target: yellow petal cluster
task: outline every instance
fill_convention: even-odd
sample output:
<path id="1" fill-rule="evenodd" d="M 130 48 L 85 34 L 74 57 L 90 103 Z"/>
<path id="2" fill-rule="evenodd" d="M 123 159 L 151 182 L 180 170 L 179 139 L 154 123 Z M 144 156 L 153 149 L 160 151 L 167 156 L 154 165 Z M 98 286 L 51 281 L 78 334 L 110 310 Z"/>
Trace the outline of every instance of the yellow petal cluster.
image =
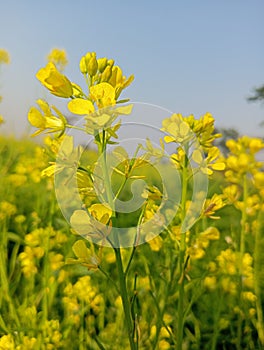
<path id="1" fill-rule="evenodd" d="M 50 132 L 64 132 L 67 122 L 65 118 L 59 110 L 54 106 L 51 108 L 56 112 L 57 116 L 54 115 L 50 107 L 46 101 L 39 99 L 37 103 L 40 109 L 40 110 L 35 107 L 31 107 L 28 113 L 28 119 L 31 125 L 39 129 L 32 135 L 35 136 L 47 130 Z"/>
<path id="2" fill-rule="evenodd" d="M 45 66 L 47 67 L 42 68 L 37 72 L 36 76 L 39 81 L 54 95 L 59 97 L 68 98 L 72 96 L 73 94 L 73 90 L 72 85 L 68 78 L 66 76 L 59 72 L 54 63 L 50 62 Z"/>

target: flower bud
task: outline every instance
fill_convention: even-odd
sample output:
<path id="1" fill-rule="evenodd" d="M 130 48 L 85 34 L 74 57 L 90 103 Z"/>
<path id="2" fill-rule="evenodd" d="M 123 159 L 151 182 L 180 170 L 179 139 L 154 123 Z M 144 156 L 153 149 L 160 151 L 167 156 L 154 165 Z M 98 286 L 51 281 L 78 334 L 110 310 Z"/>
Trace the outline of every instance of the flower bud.
<path id="1" fill-rule="evenodd" d="M 102 73 L 106 67 L 107 63 L 107 58 L 100 58 L 97 60 L 98 64 L 98 69 L 100 73 Z"/>
<path id="2" fill-rule="evenodd" d="M 88 73 L 90 76 L 94 76 L 97 73 L 98 65 L 97 61 L 96 56 L 92 56 L 89 61 L 87 65 L 87 69 Z"/>
<path id="3" fill-rule="evenodd" d="M 107 82 L 110 78 L 112 74 L 112 68 L 108 65 L 107 65 L 101 76 L 101 77 L 100 81 L 103 82 Z"/>
<path id="4" fill-rule="evenodd" d="M 107 66 L 108 65 L 111 67 L 113 67 L 114 64 L 114 60 L 113 59 L 109 59 L 107 62 Z"/>
<path id="5" fill-rule="evenodd" d="M 89 52 L 87 53 L 86 53 L 85 57 L 86 65 L 88 65 L 89 61 L 92 56 L 92 54 L 93 53 Z"/>
<path id="6" fill-rule="evenodd" d="M 80 70 L 82 74 L 87 74 L 87 69 L 85 56 L 83 56 L 80 61 L 79 66 Z"/>

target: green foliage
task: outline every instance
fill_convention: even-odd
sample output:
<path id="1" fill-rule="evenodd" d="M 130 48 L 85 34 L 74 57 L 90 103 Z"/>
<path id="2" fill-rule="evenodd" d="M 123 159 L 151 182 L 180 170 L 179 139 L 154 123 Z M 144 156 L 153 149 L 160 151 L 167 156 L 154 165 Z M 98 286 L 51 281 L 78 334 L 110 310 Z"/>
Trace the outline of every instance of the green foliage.
<path id="1" fill-rule="evenodd" d="M 22 141 L 1 137 L 0 142 L 1 183 L 0 188 L 0 225 L 1 229 L 0 252 L 1 263 L 0 274 L 1 278 L 0 299 L 1 312 L 0 323 L 0 349 L 74 349 L 128 349 L 129 345 L 125 333 L 122 305 L 117 286 L 118 274 L 115 268 L 115 255 L 110 248 L 101 249 L 84 240 L 87 252 L 83 244 L 75 243 L 74 253 L 89 265 L 68 264 L 75 259 L 72 249 L 73 242 L 80 241 L 81 237 L 72 235 L 59 210 L 52 188 L 52 180 L 41 177 L 41 171 L 47 160 L 42 148 L 26 140 Z M 220 233 L 220 238 L 211 242 L 202 258 L 192 259 L 187 262 L 184 306 L 185 310 L 184 347 L 190 349 L 236 349 L 238 324 L 242 323 L 242 334 L 241 349 L 262 349 L 256 328 L 256 307 L 252 287 L 247 287 L 244 291 L 250 292 L 240 305 L 237 291 L 240 275 L 230 271 L 237 266 L 233 257 L 238 245 L 241 228 L 241 212 L 231 203 L 217 212 L 222 219 L 203 218 L 190 232 L 188 237 L 193 242 L 202 235 L 206 227 L 216 227 Z M 175 236 L 165 230 L 159 237 L 137 248 L 128 275 L 128 294 L 140 334 L 139 349 L 176 349 L 174 326 L 178 317 L 175 308 L 179 297 L 175 256 Z M 259 251 L 264 249 L 263 226 L 257 228 L 254 216 L 249 216 L 246 237 L 246 251 L 250 256 L 255 253 L 256 230 L 260 230 Z M 210 181 L 209 196 L 221 192 L 226 185 L 223 175 L 218 173 Z M 263 282 L 263 255 L 258 262 L 258 279 Z M 160 181 L 151 168 L 146 168 L 144 176 L 152 175 L 157 187 Z M 129 263 L 130 249 L 123 249 L 121 253 L 125 265 Z M 246 271 L 252 266 L 250 260 L 244 264 L 245 279 L 249 278 Z M 261 281 L 260 287 L 262 300 L 264 287 Z M 129 186 L 124 192 L 124 196 L 129 195 Z M 230 262 L 223 269 L 223 261 Z M 84 259 L 87 253 L 90 260 Z"/>

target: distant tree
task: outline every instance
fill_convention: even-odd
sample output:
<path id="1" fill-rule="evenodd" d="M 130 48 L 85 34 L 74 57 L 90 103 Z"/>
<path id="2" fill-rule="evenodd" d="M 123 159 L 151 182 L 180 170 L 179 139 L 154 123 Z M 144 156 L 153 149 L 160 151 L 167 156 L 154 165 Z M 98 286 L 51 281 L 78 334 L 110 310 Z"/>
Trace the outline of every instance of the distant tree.
<path id="1" fill-rule="evenodd" d="M 264 101 L 264 85 L 263 85 L 259 87 L 254 89 L 254 95 L 249 97 L 247 100 L 251 102 L 260 101 Z"/>
<path id="2" fill-rule="evenodd" d="M 251 102 L 255 102 L 257 101 L 264 102 L 264 85 L 263 85 L 259 87 L 254 89 L 254 95 L 247 98 L 248 101 Z M 264 121 L 262 121 L 259 125 L 263 127 L 264 127 Z"/>

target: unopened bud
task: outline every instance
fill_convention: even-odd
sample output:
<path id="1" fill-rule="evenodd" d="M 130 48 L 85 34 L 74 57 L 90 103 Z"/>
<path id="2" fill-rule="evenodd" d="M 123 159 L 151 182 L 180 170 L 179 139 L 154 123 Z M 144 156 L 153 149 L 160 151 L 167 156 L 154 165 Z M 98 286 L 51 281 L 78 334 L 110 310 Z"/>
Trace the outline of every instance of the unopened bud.
<path id="1" fill-rule="evenodd" d="M 86 65 L 88 65 L 89 61 L 92 56 L 92 53 L 91 52 L 87 52 L 85 56 Z"/>
<path id="2" fill-rule="evenodd" d="M 98 64 L 98 69 L 100 73 L 102 73 L 106 67 L 107 63 L 107 58 L 100 58 L 97 60 Z"/>
<path id="3" fill-rule="evenodd" d="M 108 65 L 107 65 L 101 76 L 101 82 L 108 82 L 108 81 L 110 78 L 112 74 L 112 68 Z"/>
<path id="4" fill-rule="evenodd" d="M 94 76 L 96 73 L 98 68 L 98 64 L 97 61 L 96 56 L 92 56 L 89 61 L 87 65 L 88 74 L 91 76 Z"/>
<path id="5" fill-rule="evenodd" d="M 121 84 L 123 80 L 123 76 L 122 71 L 119 66 L 114 66 L 112 67 L 112 71 L 111 80 L 110 78 L 109 83 L 114 87 L 115 87 L 119 84 Z"/>
<path id="6" fill-rule="evenodd" d="M 113 67 L 114 64 L 114 60 L 113 59 L 109 59 L 107 62 L 107 66 L 108 65 L 111 67 Z"/>
<path id="7" fill-rule="evenodd" d="M 83 56 L 80 61 L 79 66 L 80 70 L 82 74 L 87 74 L 87 69 L 86 60 L 85 56 Z"/>

